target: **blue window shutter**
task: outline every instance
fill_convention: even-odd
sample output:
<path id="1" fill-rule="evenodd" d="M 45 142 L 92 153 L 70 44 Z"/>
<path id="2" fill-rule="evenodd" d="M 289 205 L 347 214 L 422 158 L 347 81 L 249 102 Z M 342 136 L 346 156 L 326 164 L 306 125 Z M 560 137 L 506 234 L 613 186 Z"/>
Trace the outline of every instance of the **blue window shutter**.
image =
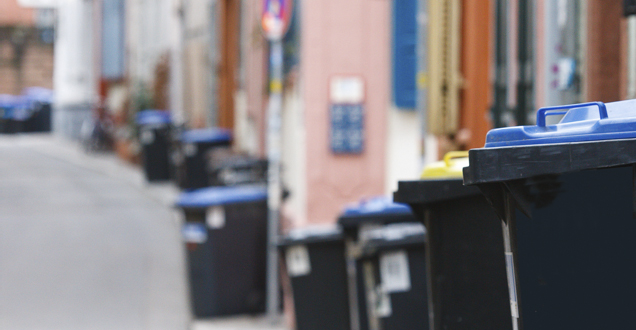
<path id="1" fill-rule="evenodd" d="M 417 91 L 416 83 L 417 65 L 417 0 L 393 0 L 393 43 L 392 56 L 393 66 L 392 75 L 393 97 L 396 107 L 413 109 L 416 107 Z"/>
<path id="2" fill-rule="evenodd" d="M 124 55 L 125 48 L 124 41 L 124 14 L 124 0 L 104 0 L 102 10 L 102 38 L 101 42 L 102 77 L 106 79 L 120 79 L 124 77 L 124 68 L 125 70 Z"/>

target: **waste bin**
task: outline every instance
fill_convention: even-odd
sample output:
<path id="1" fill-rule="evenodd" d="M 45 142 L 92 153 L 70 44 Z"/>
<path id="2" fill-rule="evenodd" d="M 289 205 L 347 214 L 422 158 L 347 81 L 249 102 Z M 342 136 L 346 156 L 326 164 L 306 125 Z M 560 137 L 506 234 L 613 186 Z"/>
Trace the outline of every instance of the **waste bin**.
<path id="1" fill-rule="evenodd" d="M 334 227 L 321 228 L 311 227 L 309 228 L 292 230 L 279 244 L 285 260 L 286 270 L 290 278 L 293 295 L 296 325 L 296 330 L 351 330 L 350 326 L 347 284 L 346 262 L 344 255 L 344 244 L 341 231 Z"/>
<path id="2" fill-rule="evenodd" d="M 351 310 L 350 310 L 352 322 L 357 323 L 354 327 L 360 330 L 369 330 L 369 307 L 366 303 L 366 292 L 362 268 L 363 261 L 359 257 L 366 232 L 390 223 L 411 222 L 417 221 L 407 205 L 394 203 L 387 197 L 375 197 L 367 199 L 346 207 L 338 219 L 338 224 L 342 227 L 343 231 L 346 249 L 348 280 L 348 288 Z"/>
<path id="3" fill-rule="evenodd" d="M 53 91 L 45 88 L 37 87 L 29 87 L 24 90 L 23 94 L 28 100 L 31 111 L 29 118 L 24 122 L 24 132 L 51 132 L 51 124 L 52 116 L 51 111 L 53 100 Z"/>
<path id="4" fill-rule="evenodd" d="M 267 236 L 267 194 L 265 186 L 239 186 L 237 187 L 210 187 L 181 194 L 176 205 L 184 210 L 185 220 L 182 232 L 186 244 L 191 304 L 195 317 L 206 317 L 250 313 L 262 313 L 265 309 L 265 279 Z"/>
<path id="5" fill-rule="evenodd" d="M 429 320 L 427 290 L 426 261 L 425 245 L 426 237 L 424 226 L 420 223 L 401 223 L 387 225 L 383 227 L 365 232 L 367 238 L 362 245 L 362 252 L 360 257 L 363 262 L 363 274 L 368 306 L 371 306 L 370 311 L 369 325 L 371 329 L 395 330 L 400 329 L 429 329 Z"/>
<path id="6" fill-rule="evenodd" d="M 25 98 L 21 96 L 17 96 L 5 94 L 0 96 L 0 132 L 7 134 L 19 133 L 23 131 L 25 121 L 29 115 L 29 109 Z"/>
<path id="7" fill-rule="evenodd" d="M 171 120 L 169 112 L 161 110 L 145 110 L 137 113 L 136 120 L 139 130 L 139 140 L 142 146 L 142 161 L 146 178 L 148 182 L 166 181 L 170 179 L 170 168 L 169 151 L 171 139 Z"/>
<path id="8" fill-rule="evenodd" d="M 268 163 L 266 159 L 262 159 L 240 154 L 236 155 L 237 154 L 219 159 L 210 160 L 208 164 L 208 184 L 211 186 L 219 186 L 223 185 L 228 186 L 246 184 L 267 184 L 267 168 Z"/>
<path id="9" fill-rule="evenodd" d="M 636 260 L 635 180 L 636 162 L 636 100 L 607 103 L 596 102 L 538 109 L 536 126 L 512 127 L 491 130 L 487 135 L 485 148 L 470 150 L 470 166 L 464 170 L 464 182 L 469 185 L 476 185 L 484 192 L 497 213 L 505 221 L 504 238 L 511 295 L 512 313 L 519 329 L 625 329 L 634 327 L 633 312 L 636 308 L 636 265 L 629 260 Z M 546 125 L 548 115 L 565 115 L 558 124 Z"/>
<path id="10" fill-rule="evenodd" d="M 206 157 L 207 153 L 211 148 L 222 147 L 229 147 L 232 139 L 230 131 L 225 129 L 213 128 L 211 129 L 203 129 L 189 130 L 184 132 L 181 137 L 183 159 L 182 172 L 183 170 L 182 180 L 178 183 L 182 189 L 192 189 L 205 187 L 209 185 L 206 164 Z"/>
<path id="11" fill-rule="evenodd" d="M 437 330 L 448 329 L 512 329 L 501 222 L 477 187 L 462 186 L 462 168 L 468 165 L 467 152 L 452 152 L 446 154 L 443 161 L 431 164 L 425 168 L 422 174 L 423 180 L 398 182 L 398 191 L 394 194 L 395 201 L 409 204 L 419 220 L 423 223 L 427 231 L 428 266 L 427 271 L 430 282 L 428 293 L 432 317 L 431 322 L 431 329 Z"/>
<path id="12" fill-rule="evenodd" d="M 10 124 L 9 120 L 12 118 L 15 101 L 14 100 L 15 96 L 6 94 L 0 94 L 0 133 L 8 133 L 10 130 Z"/>

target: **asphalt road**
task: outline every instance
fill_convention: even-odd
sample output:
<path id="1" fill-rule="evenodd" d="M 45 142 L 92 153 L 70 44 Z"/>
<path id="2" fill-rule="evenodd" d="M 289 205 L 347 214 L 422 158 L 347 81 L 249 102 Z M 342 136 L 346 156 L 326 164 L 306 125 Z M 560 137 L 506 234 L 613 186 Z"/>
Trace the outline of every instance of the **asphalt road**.
<path id="1" fill-rule="evenodd" d="M 74 145 L 45 136 L 33 137 L 0 137 L 0 329 L 119 329 L 187 329 L 189 321 L 183 250 L 180 241 L 178 215 L 169 205 L 175 193 L 167 187 L 154 188 L 145 186 L 138 170 L 121 162 L 113 156 L 92 156 L 84 154 Z"/>

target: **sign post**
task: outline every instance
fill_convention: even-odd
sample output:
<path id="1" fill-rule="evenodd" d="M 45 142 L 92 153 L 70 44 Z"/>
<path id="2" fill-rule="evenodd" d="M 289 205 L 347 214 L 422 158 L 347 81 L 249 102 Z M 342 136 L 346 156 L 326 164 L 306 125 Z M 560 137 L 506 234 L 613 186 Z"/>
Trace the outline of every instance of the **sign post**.
<path id="1" fill-rule="evenodd" d="M 282 193 L 280 172 L 281 162 L 281 123 L 283 80 L 283 45 L 282 40 L 288 28 L 291 16 L 291 0 L 263 0 L 262 21 L 262 26 L 265 36 L 270 42 L 270 56 L 269 99 L 267 111 L 267 144 L 268 166 L 268 230 L 267 265 L 267 316 L 273 320 L 278 316 L 280 301 L 279 293 L 278 258 L 277 244 L 278 240 L 281 197 Z"/>

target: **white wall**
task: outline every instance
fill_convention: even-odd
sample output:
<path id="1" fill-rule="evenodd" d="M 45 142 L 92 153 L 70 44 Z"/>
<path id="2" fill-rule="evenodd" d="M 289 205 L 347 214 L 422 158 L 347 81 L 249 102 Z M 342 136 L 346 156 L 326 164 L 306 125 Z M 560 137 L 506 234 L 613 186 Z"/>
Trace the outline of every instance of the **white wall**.
<path id="1" fill-rule="evenodd" d="M 53 82 L 55 93 L 55 102 L 53 116 L 53 132 L 72 139 L 79 139 L 82 124 L 91 117 L 91 104 L 97 102 L 94 68 L 93 45 L 92 1 L 81 1 L 67 0 L 59 1 L 57 9 L 58 19 L 54 52 L 54 63 Z"/>
<path id="2" fill-rule="evenodd" d="M 128 72 L 131 83 L 144 82 L 149 86 L 152 84 L 154 71 L 160 56 L 168 52 L 171 46 L 170 29 L 171 16 L 173 5 L 172 0 L 127 0 L 126 5 L 126 38 L 128 61 Z"/>
<path id="3" fill-rule="evenodd" d="M 387 141 L 385 187 L 386 194 L 390 195 L 397 190 L 398 181 L 409 180 L 413 180 L 418 179 L 421 171 L 421 143 L 419 118 L 416 111 L 399 110 L 395 108 L 389 109 L 387 128 Z"/>
<path id="4" fill-rule="evenodd" d="M 183 104 L 183 25 L 184 23 L 180 12 L 182 4 L 182 0 L 169 0 L 169 25 L 170 61 L 170 108 L 175 124 L 182 124 L 185 120 Z"/>
<path id="5" fill-rule="evenodd" d="M 96 97 L 93 69 L 92 17 L 92 3 L 87 1 L 60 1 L 57 12 L 58 16 L 54 54 L 54 86 L 56 94 L 56 101 L 58 105 L 87 103 L 95 101 Z"/>
<path id="6" fill-rule="evenodd" d="M 304 109 L 300 84 L 297 84 L 288 92 L 284 96 L 284 104 L 282 114 L 282 179 L 286 188 L 290 190 L 291 194 L 289 198 L 284 205 L 282 210 L 284 219 L 290 220 L 292 227 L 299 227 L 307 223 L 307 206 L 306 135 L 304 116 Z"/>

